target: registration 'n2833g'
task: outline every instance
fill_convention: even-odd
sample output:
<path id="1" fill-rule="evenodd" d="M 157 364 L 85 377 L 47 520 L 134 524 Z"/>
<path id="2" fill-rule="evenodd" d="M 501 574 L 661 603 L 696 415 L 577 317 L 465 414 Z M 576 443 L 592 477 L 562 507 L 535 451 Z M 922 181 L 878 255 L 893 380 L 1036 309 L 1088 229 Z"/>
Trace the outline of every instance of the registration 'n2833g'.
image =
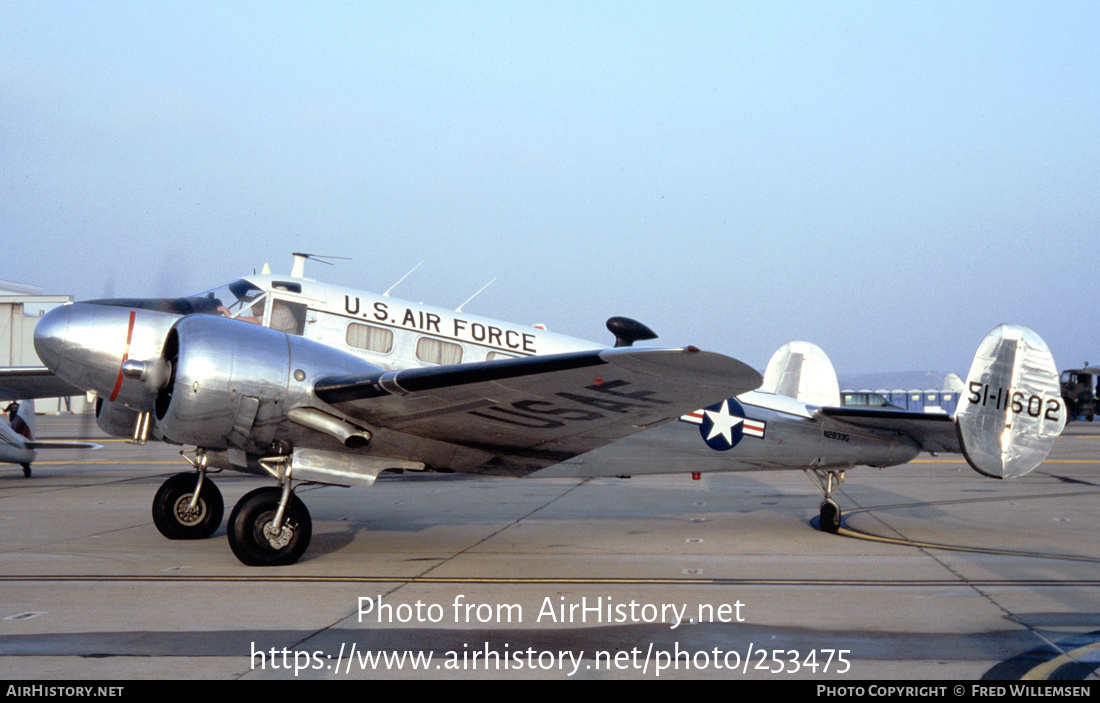
<path id="1" fill-rule="evenodd" d="M 999 388 L 994 389 L 989 384 L 985 384 L 978 381 L 969 382 L 969 399 L 970 404 L 985 407 L 992 407 L 997 410 L 1007 409 L 1016 414 L 1026 415 L 1035 418 L 1042 417 L 1047 420 L 1055 421 L 1059 419 L 1062 408 L 1060 399 L 1025 393 L 1011 389 Z"/>

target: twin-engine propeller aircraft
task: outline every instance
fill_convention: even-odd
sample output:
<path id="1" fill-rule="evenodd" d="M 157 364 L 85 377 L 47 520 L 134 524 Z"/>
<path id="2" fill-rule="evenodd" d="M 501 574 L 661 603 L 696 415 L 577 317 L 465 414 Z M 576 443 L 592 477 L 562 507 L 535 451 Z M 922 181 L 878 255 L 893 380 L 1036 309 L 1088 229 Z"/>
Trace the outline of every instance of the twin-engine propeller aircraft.
<path id="1" fill-rule="evenodd" d="M 247 565 L 281 565 L 296 562 L 310 544 L 311 517 L 293 489 L 304 484 L 370 485 L 383 470 L 582 477 L 803 468 L 824 492 L 820 526 L 835 532 L 842 516 L 833 496 L 847 469 L 860 464 L 881 467 L 905 463 L 922 451 L 961 451 L 979 473 L 1001 478 L 1024 475 L 1045 458 L 1066 420 L 1053 360 L 1041 338 L 1023 327 L 1001 326 L 979 348 L 968 379 L 968 394 L 954 416 L 840 407 L 835 373 L 825 354 L 808 343 L 791 343 L 777 352 L 764 376 L 737 360 L 693 348 L 636 348 L 632 343 L 656 337 L 646 326 L 621 317 L 607 321 L 617 340 L 614 348 L 531 328 L 323 284 L 303 277 L 306 255 L 296 255 L 292 275 L 251 275 L 217 289 L 180 299 L 100 300 L 69 304 L 47 313 L 35 329 L 35 350 L 57 378 L 97 395 L 97 423 L 108 434 L 196 447 L 183 453 L 195 470 L 168 478 L 153 498 L 153 521 L 171 539 L 208 538 L 221 524 L 224 500 L 208 473 L 227 468 L 267 477 L 277 485 L 245 494 L 229 515 L 228 540 L 233 553 Z"/>

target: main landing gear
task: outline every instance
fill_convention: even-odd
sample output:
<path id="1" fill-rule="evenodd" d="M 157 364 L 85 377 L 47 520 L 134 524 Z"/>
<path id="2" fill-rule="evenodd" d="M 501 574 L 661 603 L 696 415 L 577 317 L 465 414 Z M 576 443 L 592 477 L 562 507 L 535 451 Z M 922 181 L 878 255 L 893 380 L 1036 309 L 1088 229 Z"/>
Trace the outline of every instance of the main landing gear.
<path id="1" fill-rule="evenodd" d="M 292 564 L 298 560 L 309 546 L 312 534 L 312 520 L 304 504 L 293 492 L 290 477 L 285 473 L 286 464 L 285 457 L 260 462 L 282 485 L 255 489 L 241 498 L 230 514 L 227 536 L 231 550 L 240 561 L 249 566 L 275 566 Z M 206 454 L 201 450 L 195 451 L 195 458 L 185 457 L 196 468 L 196 473 L 183 473 L 170 477 L 158 490 L 152 506 L 154 525 L 168 539 L 202 539 L 210 536 L 219 528 L 224 512 L 224 503 L 220 492 L 214 483 L 206 478 Z"/>
<path id="2" fill-rule="evenodd" d="M 844 470 L 805 469 L 805 474 L 824 492 L 824 499 L 820 506 L 819 519 L 819 529 L 825 532 L 837 533 L 842 523 L 843 515 L 840 507 L 833 498 L 833 493 L 843 484 L 845 477 Z"/>
<path id="3" fill-rule="evenodd" d="M 166 538 L 175 540 L 204 539 L 211 536 L 220 526 L 224 512 L 224 503 L 221 493 L 214 483 L 206 479 L 206 454 L 199 449 L 194 459 L 183 455 L 195 468 L 197 473 L 182 473 L 174 475 L 162 484 L 155 496 L 152 507 L 152 517 L 157 528 Z"/>
<path id="4" fill-rule="evenodd" d="M 289 478 L 281 488 L 266 487 L 257 489 L 247 494 L 238 502 L 230 516 L 228 538 L 231 549 L 242 563 L 252 566 L 275 566 L 292 564 L 298 560 L 308 547 L 312 533 L 311 518 L 303 502 L 291 492 Z"/>

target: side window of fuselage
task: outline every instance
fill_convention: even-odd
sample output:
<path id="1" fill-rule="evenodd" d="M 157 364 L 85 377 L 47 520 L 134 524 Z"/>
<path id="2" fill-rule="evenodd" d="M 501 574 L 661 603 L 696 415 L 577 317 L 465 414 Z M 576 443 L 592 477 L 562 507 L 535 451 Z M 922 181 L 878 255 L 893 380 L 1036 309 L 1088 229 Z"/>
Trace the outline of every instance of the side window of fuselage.
<path id="1" fill-rule="evenodd" d="M 429 363 L 441 365 L 462 363 L 463 350 L 460 345 L 427 337 L 422 337 L 417 341 L 416 355 L 419 360 Z"/>
<path id="2" fill-rule="evenodd" d="M 348 346 L 378 353 L 387 354 L 391 352 L 393 348 L 394 335 L 393 331 L 385 328 L 354 322 L 350 322 L 347 327 L 345 340 Z"/>

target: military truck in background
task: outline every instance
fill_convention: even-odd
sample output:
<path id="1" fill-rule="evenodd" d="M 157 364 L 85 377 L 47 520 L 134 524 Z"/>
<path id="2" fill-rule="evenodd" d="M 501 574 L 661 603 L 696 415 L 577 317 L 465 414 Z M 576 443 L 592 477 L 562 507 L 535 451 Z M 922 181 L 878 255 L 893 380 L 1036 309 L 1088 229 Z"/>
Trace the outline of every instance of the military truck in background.
<path id="1" fill-rule="evenodd" d="M 1095 416 L 1100 413 L 1097 384 L 1100 377 L 1100 366 L 1090 366 L 1086 363 L 1084 368 L 1067 370 L 1063 371 L 1060 378 L 1060 385 L 1062 397 L 1068 410 L 1068 420 L 1073 420 L 1080 416 L 1089 421 L 1093 421 Z"/>

